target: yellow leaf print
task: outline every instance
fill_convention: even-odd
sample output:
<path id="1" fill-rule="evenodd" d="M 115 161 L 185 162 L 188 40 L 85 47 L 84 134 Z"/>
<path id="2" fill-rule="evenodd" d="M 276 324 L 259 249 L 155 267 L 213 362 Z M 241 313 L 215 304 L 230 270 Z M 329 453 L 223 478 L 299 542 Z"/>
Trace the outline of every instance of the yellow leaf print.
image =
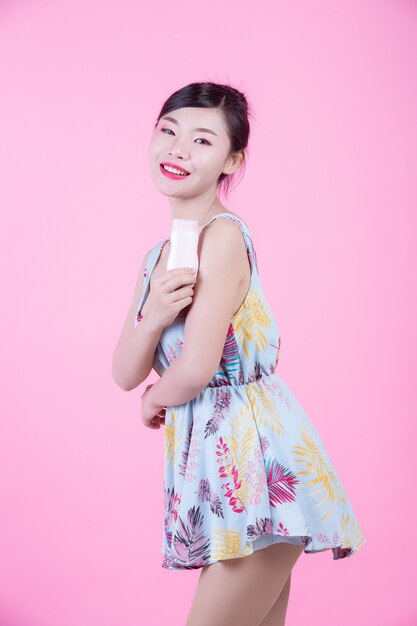
<path id="1" fill-rule="evenodd" d="M 354 519 L 351 520 L 349 514 L 343 514 L 340 519 L 340 521 L 343 533 L 342 538 L 342 546 L 347 547 L 353 547 L 356 552 L 360 547 L 365 540 L 364 534 L 357 523 L 356 524 Z"/>
<path id="2" fill-rule="evenodd" d="M 300 486 L 305 487 L 317 484 L 318 488 L 308 494 L 312 496 L 323 491 L 323 497 L 315 506 L 315 508 L 328 503 L 329 509 L 321 519 L 323 520 L 330 516 L 334 511 L 334 507 L 339 503 L 345 503 L 347 499 L 344 489 L 335 471 L 327 461 L 324 455 L 310 433 L 303 429 L 300 434 L 306 446 L 293 446 L 294 454 L 300 457 L 295 459 L 296 462 L 305 463 L 306 469 L 297 473 L 299 475 L 312 475 L 311 480 Z"/>
<path id="3" fill-rule="evenodd" d="M 253 422 L 252 411 L 250 403 L 246 402 L 241 408 L 239 413 L 233 415 L 231 426 L 231 431 L 233 435 L 225 439 L 229 445 L 229 451 L 232 457 L 234 464 L 238 470 L 241 486 L 237 491 L 239 498 L 245 505 L 248 504 L 251 494 L 251 487 L 246 478 L 250 469 L 249 465 L 249 461 L 253 459 L 256 442 L 257 431 Z"/>
<path id="4" fill-rule="evenodd" d="M 177 452 L 182 443 L 183 439 L 181 436 L 176 439 L 176 415 L 174 410 L 170 410 L 166 415 L 166 419 L 164 439 L 165 461 L 166 463 L 171 462 L 176 463 L 178 458 Z"/>
<path id="5" fill-rule="evenodd" d="M 241 537 L 239 532 L 232 530 L 218 528 L 212 530 L 211 541 L 211 549 L 210 560 L 221 560 L 229 558 L 237 558 L 240 554 Z"/>
<path id="6" fill-rule="evenodd" d="M 258 350 L 264 350 L 268 342 L 268 340 L 262 328 L 269 329 L 271 325 L 272 320 L 268 313 L 264 298 L 256 290 L 250 289 L 242 306 L 231 320 L 235 334 L 239 339 L 245 354 L 249 359 L 248 344 L 254 342 Z"/>
<path id="7" fill-rule="evenodd" d="M 257 382 L 246 384 L 246 392 L 251 404 L 257 425 L 270 426 L 272 432 L 277 431 L 277 434 L 282 434 L 283 430 L 283 426 L 281 422 L 277 404 L 273 399 L 269 390 L 262 387 L 262 383 Z"/>

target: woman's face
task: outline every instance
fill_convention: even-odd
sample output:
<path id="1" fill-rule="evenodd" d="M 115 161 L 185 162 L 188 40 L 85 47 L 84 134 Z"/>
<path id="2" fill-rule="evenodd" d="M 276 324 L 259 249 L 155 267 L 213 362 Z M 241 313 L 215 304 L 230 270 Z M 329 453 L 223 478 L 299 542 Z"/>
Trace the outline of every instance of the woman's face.
<path id="1" fill-rule="evenodd" d="M 228 166 L 234 159 L 228 159 L 230 147 L 230 141 L 225 127 L 223 118 L 218 108 L 202 108 L 184 107 L 171 112 L 160 119 L 152 135 L 149 148 L 149 161 L 152 179 L 160 192 L 168 196 L 191 197 L 199 195 L 211 189 L 216 189 L 217 179 L 222 172 L 230 173 Z M 162 163 L 180 167 L 187 171 L 189 175 L 181 176 L 173 176 L 162 168 Z"/>

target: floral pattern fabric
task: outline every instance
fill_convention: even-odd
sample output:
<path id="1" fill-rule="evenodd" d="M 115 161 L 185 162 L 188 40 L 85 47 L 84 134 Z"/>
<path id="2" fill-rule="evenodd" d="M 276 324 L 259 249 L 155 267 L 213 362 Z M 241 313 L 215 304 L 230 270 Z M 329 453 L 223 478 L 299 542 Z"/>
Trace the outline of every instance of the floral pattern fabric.
<path id="1" fill-rule="evenodd" d="M 250 285 L 242 305 L 231 319 L 220 363 L 210 383 L 192 400 L 180 405 L 166 407 L 164 439 L 164 508 L 162 540 L 162 567 L 169 569 L 195 569 L 224 559 L 244 557 L 277 542 L 303 543 L 305 554 L 330 551 L 335 561 L 355 554 L 366 541 L 345 490 L 319 434 L 290 389 L 276 373 L 281 344 L 277 322 L 269 306 L 261 285 L 256 254 L 251 235 L 245 223 L 234 215 L 223 213 L 212 218 L 226 217 L 239 224 L 246 245 L 251 271 Z M 183 350 L 185 309 L 163 331 L 155 352 L 154 368 L 160 376 Z M 167 240 L 161 240 L 149 253 L 144 274 L 144 285 L 135 320 L 135 326 L 141 321 L 140 311 L 148 294 L 150 277 Z"/>

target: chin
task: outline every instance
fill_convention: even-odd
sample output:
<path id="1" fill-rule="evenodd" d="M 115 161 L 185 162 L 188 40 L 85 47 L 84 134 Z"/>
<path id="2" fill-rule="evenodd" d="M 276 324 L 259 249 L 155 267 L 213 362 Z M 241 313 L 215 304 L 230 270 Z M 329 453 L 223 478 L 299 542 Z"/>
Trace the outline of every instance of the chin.
<path id="1" fill-rule="evenodd" d="M 161 194 L 166 196 L 169 197 L 181 197 L 184 195 L 179 191 L 175 192 L 175 190 L 169 190 L 163 185 L 159 183 L 160 184 L 155 184 L 155 185 L 157 189 Z"/>

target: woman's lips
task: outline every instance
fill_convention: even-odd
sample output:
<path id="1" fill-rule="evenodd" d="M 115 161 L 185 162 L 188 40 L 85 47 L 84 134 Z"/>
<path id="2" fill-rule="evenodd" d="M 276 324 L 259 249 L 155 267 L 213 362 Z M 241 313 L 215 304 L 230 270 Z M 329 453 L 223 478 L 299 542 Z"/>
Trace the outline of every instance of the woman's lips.
<path id="1" fill-rule="evenodd" d="M 165 169 L 164 168 L 162 164 L 160 164 L 160 170 L 165 176 L 169 178 L 178 180 L 179 179 L 183 179 L 187 178 L 189 174 L 185 175 L 178 175 L 168 171 Z"/>

